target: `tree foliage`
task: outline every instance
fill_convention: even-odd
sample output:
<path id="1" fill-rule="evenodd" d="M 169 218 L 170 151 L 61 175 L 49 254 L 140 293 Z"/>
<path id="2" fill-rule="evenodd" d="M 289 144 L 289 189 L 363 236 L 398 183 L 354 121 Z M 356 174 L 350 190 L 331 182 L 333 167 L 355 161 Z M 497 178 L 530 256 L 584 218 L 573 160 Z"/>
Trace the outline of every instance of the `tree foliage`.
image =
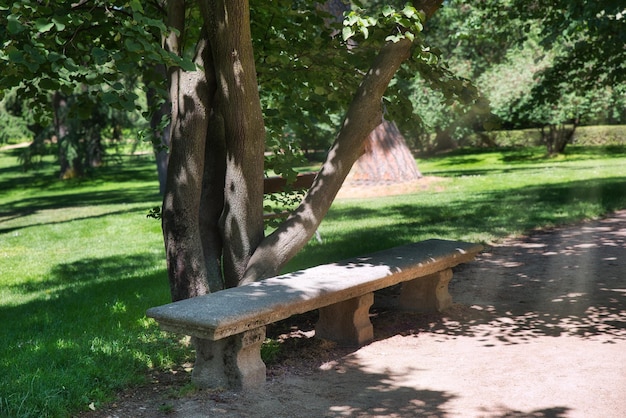
<path id="1" fill-rule="evenodd" d="M 435 18 L 429 27 L 437 44 L 449 59 L 450 66 L 458 73 L 475 80 L 481 91 L 490 100 L 493 112 L 499 117 L 504 128 L 544 127 L 546 132 L 566 132 L 577 124 L 618 121 L 623 101 L 625 51 L 623 47 L 626 30 L 623 5 L 618 2 L 553 1 L 548 3 L 529 0 L 507 0 L 503 1 L 483 1 L 471 4 L 451 0 Z M 421 112 L 434 114 L 431 124 L 436 127 L 447 121 L 441 117 L 447 113 L 427 102 L 421 106 Z M 551 135 L 546 135 L 546 144 L 552 152 Z M 451 127 L 458 126 L 459 122 L 452 122 Z"/>

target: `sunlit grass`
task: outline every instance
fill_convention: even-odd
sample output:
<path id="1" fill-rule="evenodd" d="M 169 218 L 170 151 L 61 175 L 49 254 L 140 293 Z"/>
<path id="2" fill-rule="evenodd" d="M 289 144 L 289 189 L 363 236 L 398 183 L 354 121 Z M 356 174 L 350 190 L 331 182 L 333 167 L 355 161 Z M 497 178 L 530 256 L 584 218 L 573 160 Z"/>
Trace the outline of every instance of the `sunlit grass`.
<path id="1" fill-rule="evenodd" d="M 149 368 L 166 368 L 182 362 L 189 353 L 173 335 L 161 333 L 153 321 L 145 318 L 145 310 L 170 300 L 159 221 L 146 218 L 147 211 L 160 203 L 154 165 L 150 157 L 135 157 L 104 167 L 94 177 L 65 183 L 56 180 L 54 160 L 47 156 L 36 171 L 25 173 L 18 168 L 14 152 L 0 152 L 0 342 L 0 416 L 22 417 L 67 416 L 111 399 L 118 389 L 141 382 Z M 568 147 L 567 155 L 548 159 L 543 148 L 488 150 L 463 150 L 418 161 L 420 170 L 427 176 L 441 178 L 431 186 L 411 194 L 373 199 L 348 199 L 336 201 L 320 227 L 321 243 L 314 239 L 287 268 L 296 269 L 434 237 L 488 243 L 533 229 L 592 218 L 626 207 L 626 148 L 618 147 Z"/>
<path id="2" fill-rule="evenodd" d="M 580 147 L 570 146 L 566 155 L 555 158 L 546 157 L 543 147 L 488 150 L 484 149 L 464 150 L 418 161 L 418 166 L 424 175 L 443 178 L 435 186 L 410 194 L 372 199 L 348 199 L 336 201 L 319 229 L 323 242 L 312 240 L 301 254 L 288 265 L 287 270 L 303 268 L 332 260 L 337 260 L 406 243 L 432 238 L 455 239 L 488 243 L 497 241 L 507 236 L 521 234 L 534 228 L 560 225 L 598 217 L 615 210 L 626 207 L 626 147 Z"/>
<path id="3" fill-rule="evenodd" d="M 160 332 L 154 322 L 145 318 L 145 311 L 148 307 L 168 302 L 169 296 L 159 221 L 146 218 L 147 209 L 159 203 L 153 164 L 149 159 L 137 159 L 102 169 L 102 176 L 66 184 L 55 179 L 52 164 L 32 173 L 21 173 L 14 158 L 0 153 L 0 184 L 4 186 L 0 199 L 0 359 L 0 416 L 20 417 L 63 416 L 109 400 L 115 392 L 129 384 L 140 383 L 150 368 L 165 368 L 180 362 L 186 351 L 175 339 Z"/>

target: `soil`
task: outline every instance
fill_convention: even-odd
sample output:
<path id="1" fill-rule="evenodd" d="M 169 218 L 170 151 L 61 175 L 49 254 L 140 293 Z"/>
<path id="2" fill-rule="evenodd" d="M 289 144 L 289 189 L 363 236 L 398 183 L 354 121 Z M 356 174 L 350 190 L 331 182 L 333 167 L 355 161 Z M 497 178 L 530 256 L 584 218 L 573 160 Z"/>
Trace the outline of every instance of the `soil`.
<path id="1" fill-rule="evenodd" d="M 394 288 L 378 295 L 372 313 L 376 341 L 357 349 L 338 348 L 331 343 L 313 338 L 314 312 L 268 327 L 268 334 L 283 341 L 275 362 L 269 363 L 267 383 L 263 390 L 246 392 L 198 390 L 189 385 L 191 364 L 183 365 L 177 370 L 151 373 L 146 385 L 120 393 L 116 402 L 81 415 L 88 418 L 117 417 L 496 417 L 624 417 L 626 412 L 626 213 L 625 209 L 603 219 L 556 229 L 534 231 L 527 236 L 512 238 L 486 249 L 475 261 L 456 269 L 449 289 L 456 303 L 442 314 L 422 315 L 396 312 L 388 307 L 395 295 Z M 431 181 L 428 187 L 436 187 L 437 181 Z"/>

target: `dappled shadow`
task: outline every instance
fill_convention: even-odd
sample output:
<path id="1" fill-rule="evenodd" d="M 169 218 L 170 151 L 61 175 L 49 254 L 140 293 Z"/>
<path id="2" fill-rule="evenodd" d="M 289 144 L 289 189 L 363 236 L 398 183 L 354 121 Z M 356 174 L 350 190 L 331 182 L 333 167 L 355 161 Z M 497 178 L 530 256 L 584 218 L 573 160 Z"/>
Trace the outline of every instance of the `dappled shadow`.
<path id="1" fill-rule="evenodd" d="M 121 215 L 131 213 L 135 213 L 139 216 L 146 215 L 151 207 L 147 206 L 144 209 L 135 207 L 124 210 L 116 210 L 84 216 L 75 216 L 75 212 L 71 218 L 57 220 L 46 222 L 36 222 L 30 223 L 24 220 L 25 217 L 38 214 L 38 211 L 26 212 L 21 212 L 0 221 L 0 234 L 5 234 L 17 231 L 24 228 L 34 227 L 48 225 L 53 225 L 89 219 L 96 219 L 116 215 Z M 100 211 L 100 207 L 96 210 Z"/>
<path id="2" fill-rule="evenodd" d="M 403 379 L 419 374 L 419 368 L 407 368 L 401 376 L 389 370 L 380 373 L 368 370 L 354 361 L 341 361 L 325 363 L 321 369 L 305 378 L 291 378 L 280 383 L 284 390 L 284 395 L 280 401 L 288 405 L 293 397 L 291 393 L 306 393 L 313 400 L 308 404 L 290 405 L 291 410 L 297 407 L 299 416 L 348 417 L 364 417 L 385 416 L 408 417 L 433 416 L 442 417 L 447 415 L 445 404 L 456 396 L 444 391 L 432 390 L 425 388 L 418 388 L 400 383 Z M 328 381 L 332 381 L 332 389 L 327 386 Z"/>
<path id="3" fill-rule="evenodd" d="M 91 191 L 83 189 L 78 191 L 66 190 L 64 193 L 56 195 L 45 195 L 23 199 L 11 203 L 11 208 L 4 208 L 0 213 L 0 217 L 9 216 L 14 216 L 22 214 L 32 214 L 42 210 L 50 209 L 79 207 L 92 205 L 140 203 L 158 199 L 158 190 L 150 186 L 136 187 L 128 189 L 122 189 L 102 191 Z"/>
<path id="4" fill-rule="evenodd" d="M 105 167 L 99 169 L 97 178 L 90 178 L 61 181 L 47 172 L 43 174 L 39 172 L 16 174 L 0 183 L 0 190 L 13 191 L 29 188 L 29 194 L 23 198 L 17 191 L 15 200 L 9 201 L 0 208 L 0 233 L 8 233 L 22 228 L 67 222 L 77 219 L 85 219 L 130 212 L 132 209 L 121 209 L 117 207 L 102 210 L 103 205 L 116 205 L 145 204 L 145 212 L 150 208 L 149 202 L 160 201 L 154 168 L 148 161 L 130 162 L 125 166 Z M 58 211 L 65 209 L 81 209 L 83 213 L 73 213 L 71 219 L 59 212 L 43 214 L 47 211 Z M 96 190 L 105 183 L 117 184 L 115 188 L 108 187 L 104 190 Z M 138 182 L 127 187 L 123 184 L 131 182 Z M 40 221 L 42 215 L 51 221 Z M 134 211 L 142 211 L 134 207 Z M 145 185 L 149 182 L 155 185 Z M 14 166 L 10 171 L 15 171 Z"/>
<path id="5" fill-rule="evenodd" d="M 39 194 L 30 194 L 25 198 L 17 198 L 0 208 L 0 223 L 37 213 L 43 210 L 87 206 L 93 205 L 138 203 L 160 199 L 154 164 L 150 159 L 131 159 L 122 164 L 97 168 L 97 176 L 60 181 L 49 169 L 50 164 L 46 164 L 47 170 L 36 170 L 24 173 L 20 171 L 18 167 L 4 167 L 0 182 L 0 191 L 5 192 L 19 191 L 27 188 Z M 121 186 L 114 189 L 109 187 L 105 190 L 92 190 L 108 183 L 114 183 Z M 129 187 L 124 188 L 124 184 L 136 183 Z M 145 185 L 141 183 L 149 183 L 154 185 Z"/>
<path id="6" fill-rule="evenodd" d="M 298 411 L 298 416 L 351 417 L 407 417 L 434 416 L 438 417 L 477 416 L 494 418 L 533 417 L 565 417 L 572 408 L 562 405 L 532 409 L 527 411 L 506 406 L 512 400 L 503 398 L 499 404 L 490 396 L 485 394 L 478 400 L 470 397 L 482 384 L 484 376 L 476 375 L 471 383 L 454 377 L 456 367 L 466 368 L 454 358 L 447 358 L 448 370 L 440 370 L 426 357 L 421 356 L 423 350 L 416 345 L 403 347 L 399 340 L 389 343 L 382 341 L 395 335 L 404 333 L 414 325 L 415 315 L 399 314 L 391 323 L 374 314 L 373 320 L 376 330 L 380 332 L 376 343 L 357 349 L 339 349 L 313 338 L 314 315 L 308 314 L 274 325 L 268 329 L 269 335 L 282 340 L 285 347 L 281 352 L 285 353 L 278 363 L 270 366 L 268 370 L 270 377 L 268 389 L 261 396 L 269 395 L 270 401 L 260 401 L 253 395 L 248 394 L 237 400 L 237 404 L 222 406 L 223 416 L 291 417 L 289 411 Z M 281 377 L 281 370 L 289 369 L 296 362 L 300 371 L 310 367 L 310 371 L 304 374 L 291 374 Z M 528 376 L 521 385 L 533 385 L 533 376 Z M 248 415 L 250 403 L 255 403 L 255 415 Z M 176 416 L 184 416 L 190 410 L 178 410 Z M 406 322 L 398 321 L 399 315 L 405 316 Z M 485 374 L 499 373 L 496 369 Z M 298 326 L 289 328 L 290 323 Z M 207 405 L 199 406 L 206 410 Z M 483 407 L 477 408 L 477 403 Z"/>
<path id="7" fill-rule="evenodd" d="M 502 344 L 520 344 L 541 336 L 573 336 L 586 339 L 599 339 L 606 344 L 626 340 L 626 222 L 626 212 L 621 210 L 618 223 L 609 219 L 597 221 L 559 234 L 549 231 L 532 234 L 523 240 L 510 242 L 503 247 L 494 250 L 498 255 L 487 252 L 479 257 L 477 262 L 462 270 L 459 281 L 450 283 L 454 294 L 455 287 L 466 288 L 468 283 L 473 282 L 469 292 L 458 294 L 457 301 L 467 304 L 470 308 L 453 313 L 453 320 L 443 322 L 438 332 L 451 335 L 458 334 L 497 338 Z"/>
<path id="8" fill-rule="evenodd" d="M 568 156 L 564 159 L 553 158 L 542 152 L 538 152 L 536 148 L 521 147 L 517 148 L 491 148 L 479 149 L 473 148 L 461 149 L 438 156 L 429 157 L 429 162 L 443 160 L 437 164 L 443 168 L 434 170 L 429 174 L 448 177 L 484 175 L 502 173 L 527 172 L 532 171 L 536 163 L 536 170 L 544 170 L 561 166 L 565 164 L 569 164 L 573 161 L 589 161 L 589 164 L 577 164 L 577 168 L 571 167 L 569 169 L 593 169 L 596 165 L 595 160 L 600 158 L 610 163 L 612 158 L 623 158 L 626 154 L 626 146 L 609 146 L 605 147 L 592 146 L 588 147 L 570 147 L 564 154 Z M 485 163 L 485 159 L 477 157 L 484 154 L 494 154 L 493 158 L 501 162 L 503 166 L 496 166 L 484 168 L 481 163 Z M 464 167 L 459 169 L 458 165 Z M 471 166 L 476 163 L 476 167 Z"/>
<path id="9" fill-rule="evenodd" d="M 606 396 L 596 384 L 603 379 L 619 379 L 619 351 L 611 347 L 626 341 L 626 212 L 621 210 L 612 217 L 565 229 L 537 232 L 523 239 L 511 240 L 480 255 L 477 261 L 456 269 L 450 290 L 457 303 L 446 313 L 425 315 L 399 312 L 377 302 L 372 313 L 376 342 L 359 349 L 340 351 L 314 349 L 308 355 L 306 341 L 290 346 L 294 362 L 311 361 L 319 366 L 308 375 L 282 378 L 275 383 L 285 395 L 280 401 L 286 410 L 297 407 L 286 394 L 299 393 L 311 401 L 310 416 L 372 417 L 377 416 L 477 416 L 494 418 L 539 417 L 567 417 L 573 412 L 585 414 L 593 410 L 601 414 L 614 408 L 610 402 L 593 408 L 592 404 L 620 400 L 614 393 Z M 301 325 L 293 339 L 313 336 L 314 317 L 309 317 L 303 322 L 295 317 L 289 320 Z M 396 293 L 391 290 L 376 295 L 392 300 Z M 289 360 L 281 359 L 282 364 L 290 365 Z"/>
<path id="10" fill-rule="evenodd" d="M 612 344 L 626 340 L 626 238 L 626 211 L 620 211 L 620 221 L 601 220 L 558 234 L 553 231 L 535 233 L 522 240 L 511 241 L 479 255 L 475 262 L 457 267 L 450 285 L 450 291 L 457 305 L 445 313 L 424 316 L 404 313 L 398 314 L 388 310 L 397 296 L 397 288 L 378 293 L 375 314 L 388 323 L 387 315 L 398 321 L 400 328 L 404 326 L 416 333 L 427 331 L 446 337 L 466 336 L 479 338 L 485 346 L 527 344 L 536 338 L 568 336 Z"/>
<path id="11" fill-rule="evenodd" d="M 45 291 L 50 297 L 63 298 L 63 293 L 68 291 L 73 295 L 96 282 L 113 282 L 134 276 L 136 271 L 152 267 L 161 260 L 153 254 L 141 254 L 129 256 L 123 255 L 104 258 L 87 258 L 67 263 L 62 263 L 53 267 L 45 280 L 20 282 L 8 287 L 13 291 L 24 294 Z"/>
<path id="12" fill-rule="evenodd" d="M 153 254 L 119 256 L 86 259 L 59 265 L 52 269 L 48 278 L 38 283 L 22 283 L 13 287 L 10 291 L 24 297 L 27 302 L 11 305 L 0 306 L 0 340 L 3 346 L 0 350 L 0 364 L 5 365 L 0 383 L 0 391 L 3 395 L 3 411 L 17 411 L 21 400 L 31 396 L 38 401 L 28 403 L 41 409 L 32 416 L 66 415 L 68 405 L 84 405 L 102 398 L 102 393 L 129 382 L 139 382 L 148 367 L 159 364 L 164 345 L 180 351 L 176 340 L 162 337 L 156 327 L 143 320 L 147 307 L 170 300 L 165 271 L 154 267 L 158 263 L 162 263 L 161 257 Z M 56 392 L 50 383 L 40 385 L 40 381 L 56 382 Z M 55 406 L 66 412 L 54 412 Z M 106 364 L 108 369 L 101 367 L 96 365 Z M 85 382 L 81 389 L 77 382 Z"/>
<path id="13" fill-rule="evenodd" d="M 502 406 L 492 409 L 486 409 L 482 412 L 481 417 L 486 418 L 564 418 L 569 416 L 570 408 L 562 407 L 558 407 L 544 408 L 528 411 L 515 410 Z"/>

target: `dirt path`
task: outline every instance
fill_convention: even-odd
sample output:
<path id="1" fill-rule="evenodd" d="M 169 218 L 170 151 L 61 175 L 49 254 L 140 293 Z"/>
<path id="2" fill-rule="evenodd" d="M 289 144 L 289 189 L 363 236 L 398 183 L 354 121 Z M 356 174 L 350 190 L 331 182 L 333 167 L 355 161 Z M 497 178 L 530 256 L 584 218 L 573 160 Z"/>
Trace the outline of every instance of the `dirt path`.
<path id="1" fill-rule="evenodd" d="M 189 380 L 186 372 L 155 376 L 153 384 L 122 394 L 119 402 L 104 410 L 85 415 L 89 417 L 503 417 L 581 417 L 616 418 L 626 416 L 626 210 L 605 219 L 565 228 L 538 232 L 521 239 L 512 239 L 488 250 L 474 262 L 458 270 L 450 286 L 456 305 L 443 315 L 421 316 L 395 313 L 380 306 L 372 312 L 377 341 L 357 350 L 338 349 L 310 337 L 309 318 L 299 318 L 299 329 L 290 333 L 288 356 L 268 368 L 268 383 L 263 391 L 247 393 L 196 391 L 184 396 L 171 397 Z"/>

